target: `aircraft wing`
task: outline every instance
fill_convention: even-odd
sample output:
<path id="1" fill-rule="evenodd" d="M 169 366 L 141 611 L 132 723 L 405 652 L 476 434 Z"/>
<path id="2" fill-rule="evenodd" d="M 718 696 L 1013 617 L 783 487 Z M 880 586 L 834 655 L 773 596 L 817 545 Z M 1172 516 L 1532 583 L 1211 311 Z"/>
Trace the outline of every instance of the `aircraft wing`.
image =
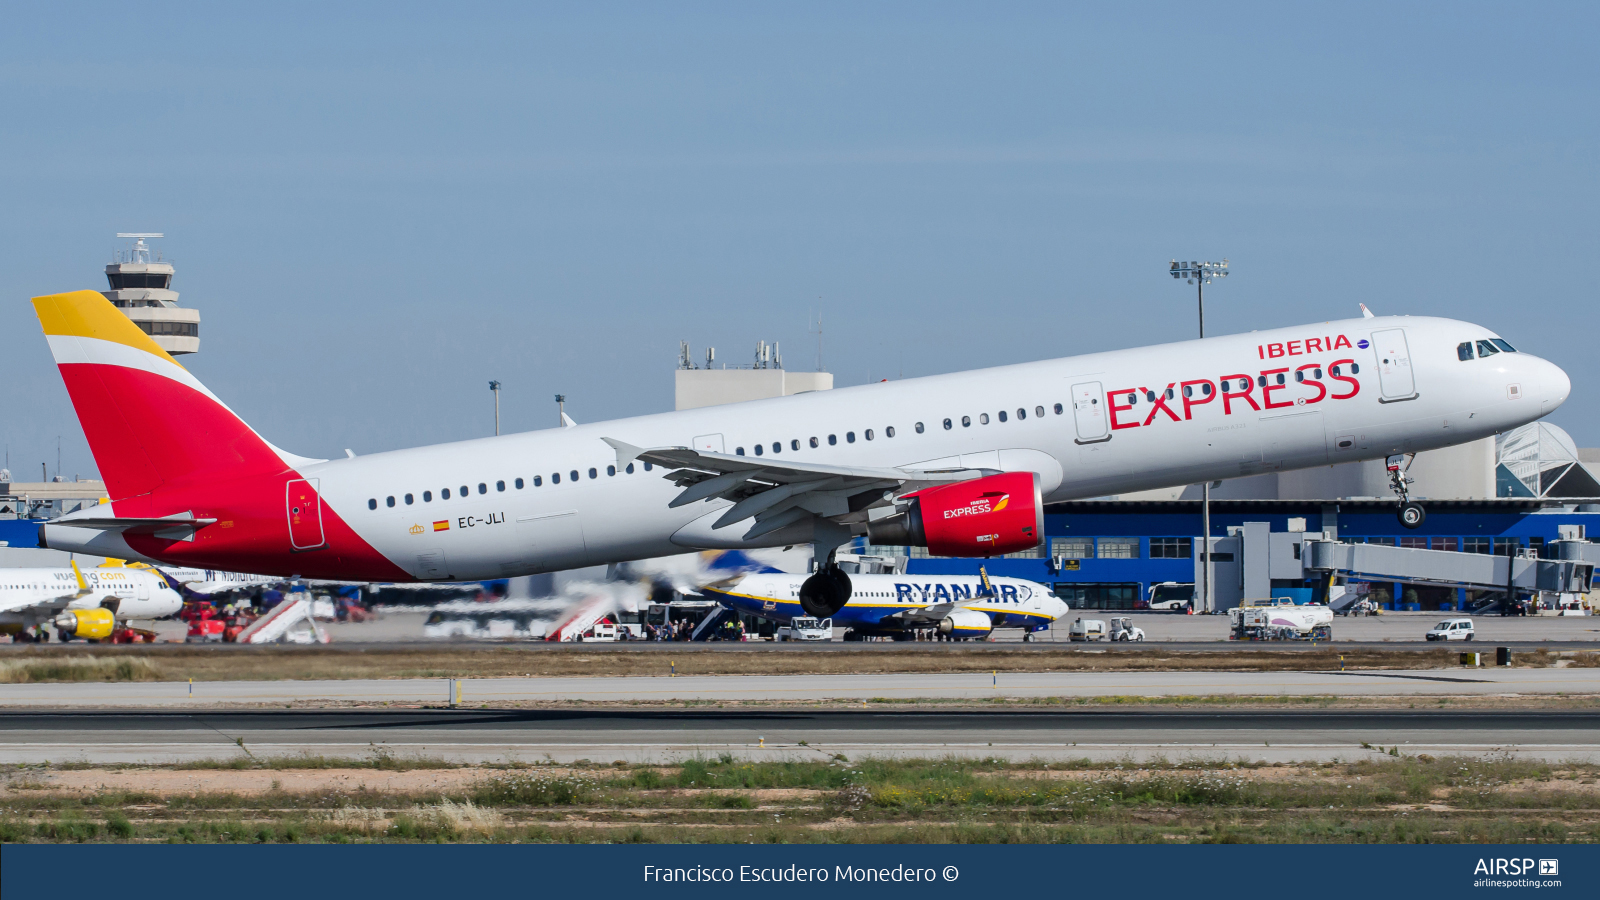
<path id="1" fill-rule="evenodd" d="M 865 518 L 864 509 L 880 502 L 888 492 L 972 479 L 992 472 L 964 468 L 931 470 L 838 466 L 769 457 L 762 458 L 704 452 L 685 447 L 639 448 L 611 438 L 602 439 L 616 451 L 619 466 L 638 459 L 669 470 L 665 477 L 684 489 L 669 505 L 672 509 L 703 500 L 724 499 L 735 503 L 711 527 L 722 528 L 753 517 L 755 522 L 742 537 L 751 540 L 814 516 L 839 522 Z"/>
<path id="2" fill-rule="evenodd" d="M 896 620 L 908 625 L 916 624 L 925 625 L 937 624 L 941 620 L 947 617 L 956 606 L 954 603 L 946 602 L 914 609 L 902 610 L 891 615 L 884 617 L 884 620 Z"/>

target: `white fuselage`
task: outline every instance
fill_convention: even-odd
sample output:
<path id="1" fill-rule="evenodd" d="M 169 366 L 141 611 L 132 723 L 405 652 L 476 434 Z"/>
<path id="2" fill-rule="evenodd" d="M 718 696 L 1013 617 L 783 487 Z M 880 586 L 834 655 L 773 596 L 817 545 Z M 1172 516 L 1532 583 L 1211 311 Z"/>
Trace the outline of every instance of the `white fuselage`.
<path id="1" fill-rule="evenodd" d="M 850 627 L 863 632 L 904 630 L 909 627 L 932 627 L 954 607 L 982 614 L 989 620 L 983 632 L 995 627 L 1018 627 L 1037 631 L 1068 612 L 1068 605 L 1043 585 L 1021 579 L 1001 577 L 989 578 L 990 590 L 986 593 L 978 576 L 851 574 L 852 592 L 849 601 L 831 617 L 835 627 Z M 781 622 L 808 615 L 800 606 L 800 589 L 808 575 L 775 572 L 750 574 L 730 585 L 702 588 L 702 592 L 733 609 Z"/>
<path id="2" fill-rule="evenodd" d="M 711 528 L 730 502 L 721 499 L 669 508 L 680 488 L 638 462 L 622 467 L 606 437 L 642 448 L 674 446 L 826 465 L 921 469 L 956 468 L 1038 472 L 1046 502 L 1095 496 L 1387 456 L 1472 441 L 1541 418 L 1565 400 L 1571 385 L 1559 367 L 1527 353 L 1509 352 L 1461 360 L 1457 345 L 1490 340 L 1494 334 L 1472 323 L 1437 318 L 1381 316 L 1080 356 L 318 462 L 298 467 L 334 511 L 369 545 L 416 579 L 446 581 L 502 577 L 669 555 L 687 550 L 789 545 L 811 539 L 809 521 L 744 541 L 750 523 Z"/>
<path id="3" fill-rule="evenodd" d="M 75 572 L 70 567 L 0 569 L 0 624 L 34 624 L 48 620 L 65 599 L 67 608 L 112 608 L 118 620 L 159 618 L 177 613 L 182 607 L 181 598 L 161 576 L 148 570 L 132 568 L 94 569 L 82 570 L 87 592 L 81 589 Z"/>

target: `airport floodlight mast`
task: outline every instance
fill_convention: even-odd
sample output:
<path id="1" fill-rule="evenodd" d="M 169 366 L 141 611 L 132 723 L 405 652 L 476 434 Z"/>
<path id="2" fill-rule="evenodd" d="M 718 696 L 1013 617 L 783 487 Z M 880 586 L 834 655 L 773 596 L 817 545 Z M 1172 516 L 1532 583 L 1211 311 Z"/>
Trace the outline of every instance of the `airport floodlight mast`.
<path id="1" fill-rule="evenodd" d="M 566 399 L 565 394 L 555 394 L 555 400 L 558 405 L 558 425 L 564 427 L 566 423 L 566 417 L 564 411 L 564 403 Z"/>
<path id="2" fill-rule="evenodd" d="M 1214 280 L 1228 276 L 1228 261 L 1225 257 L 1220 263 L 1192 261 L 1188 262 L 1170 261 L 1169 272 L 1174 279 L 1182 279 L 1197 286 L 1199 337 L 1204 339 L 1204 317 L 1203 294 L 1204 286 Z M 1211 584 L 1212 580 L 1212 551 L 1209 514 L 1209 499 L 1210 481 L 1202 482 L 1202 543 L 1201 594 L 1196 611 L 1214 612 Z"/>
<path id="3" fill-rule="evenodd" d="M 500 436 L 500 397 L 501 383 L 497 380 L 491 380 L 489 383 L 489 389 L 493 392 L 495 409 L 495 435 Z"/>

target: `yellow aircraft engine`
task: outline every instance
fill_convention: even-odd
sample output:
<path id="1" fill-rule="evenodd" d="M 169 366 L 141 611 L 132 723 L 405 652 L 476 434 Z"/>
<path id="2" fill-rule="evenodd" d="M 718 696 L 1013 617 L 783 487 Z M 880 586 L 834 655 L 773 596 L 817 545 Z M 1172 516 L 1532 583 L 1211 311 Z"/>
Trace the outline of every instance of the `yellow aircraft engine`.
<path id="1" fill-rule="evenodd" d="M 112 635 L 115 625 L 114 613 L 106 609 L 67 610 L 54 619 L 54 626 L 62 632 L 74 637 L 97 640 L 107 639 Z"/>

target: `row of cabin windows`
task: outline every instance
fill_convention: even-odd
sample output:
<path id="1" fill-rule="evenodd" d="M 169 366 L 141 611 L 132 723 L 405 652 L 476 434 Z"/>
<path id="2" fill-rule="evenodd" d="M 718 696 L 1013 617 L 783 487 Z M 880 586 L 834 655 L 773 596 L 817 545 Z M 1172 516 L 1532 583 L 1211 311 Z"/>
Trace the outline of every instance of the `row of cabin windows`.
<path id="1" fill-rule="evenodd" d="M 511 483 L 515 490 L 523 490 L 528 484 L 520 476 Z M 407 493 L 400 498 L 404 505 L 413 505 L 416 500 L 415 494 Z M 439 500 L 449 500 L 452 496 L 451 488 L 442 488 L 439 493 Z M 422 491 L 421 502 L 428 503 L 434 500 L 433 491 Z M 465 498 L 471 495 L 470 485 L 460 485 L 459 496 Z M 496 492 L 507 491 L 507 481 L 499 480 L 494 483 Z M 392 495 L 385 498 L 384 505 L 390 508 L 397 506 L 397 498 Z M 562 482 L 562 473 L 556 472 L 550 475 L 550 482 L 555 485 Z M 586 470 L 589 479 L 597 479 L 600 471 L 593 466 Z M 574 483 L 580 480 L 580 470 L 570 470 L 568 477 Z M 543 476 L 532 476 L 531 482 L 534 487 L 541 487 L 544 482 Z M 487 494 L 489 490 L 487 483 L 477 483 L 477 494 Z M 618 472 L 616 465 L 606 465 L 606 476 L 615 476 Z M 622 471 L 626 474 L 634 474 L 636 465 L 629 462 Z M 375 497 L 368 500 L 369 510 L 376 510 L 379 502 Z M 646 461 L 643 465 L 644 471 L 652 471 L 653 465 Z"/>
<path id="2" fill-rule="evenodd" d="M 775 454 L 783 453 L 784 445 L 782 441 L 774 441 L 770 445 L 756 444 L 752 447 L 754 455 L 762 456 L 769 452 Z M 874 441 L 877 435 L 874 429 L 865 429 L 861 435 L 866 441 Z M 1014 412 L 1018 421 L 1028 419 L 1029 412 L 1026 408 L 1019 408 Z M 818 449 L 823 441 L 814 436 L 806 440 L 806 446 Z M 791 439 L 788 444 L 791 451 L 798 451 L 803 447 L 800 439 Z M 844 434 L 845 443 L 856 443 L 857 432 L 849 431 Z M 896 428 L 887 425 L 882 432 L 886 438 L 896 437 Z M 1032 414 L 1040 418 L 1046 416 L 1046 407 L 1037 405 Z M 838 445 L 838 434 L 829 434 L 826 438 L 827 445 Z M 998 422 L 1007 422 L 1011 413 L 1002 410 L 997 415 Z M 978 424 L 990 424 L 990 414 L 984 413 L 978 416 Z M 962 427 L 971 427 L 973 417 L 963 416 L 960 420 Z M 926 432 L 924 422 L 915 422 L 914 431 L 919 434 Z M 944 430 L 951 430 L 954 426 L 953 419 L 947 418 L 942 421 Z M 1055 414 L 1060 415 L 1065 411 L 1063 404 L 1057 403 L 1053 407 Z M 735 454 L 741 456 L 747 455 L 745 446 L 735 447 Z"/>
<path id="3" fill-rule="evenodd" d="M 1466 362 L 1475 358 L 1474 347 L 1476 345 L 1476 358 L 1486 358 L 1501 352 L 1517 352 L 1514 347 L 1504 340 L 1497 338 L 1493 339 L 1461 342 L 1458 346 L 1458 359 Z"/>

